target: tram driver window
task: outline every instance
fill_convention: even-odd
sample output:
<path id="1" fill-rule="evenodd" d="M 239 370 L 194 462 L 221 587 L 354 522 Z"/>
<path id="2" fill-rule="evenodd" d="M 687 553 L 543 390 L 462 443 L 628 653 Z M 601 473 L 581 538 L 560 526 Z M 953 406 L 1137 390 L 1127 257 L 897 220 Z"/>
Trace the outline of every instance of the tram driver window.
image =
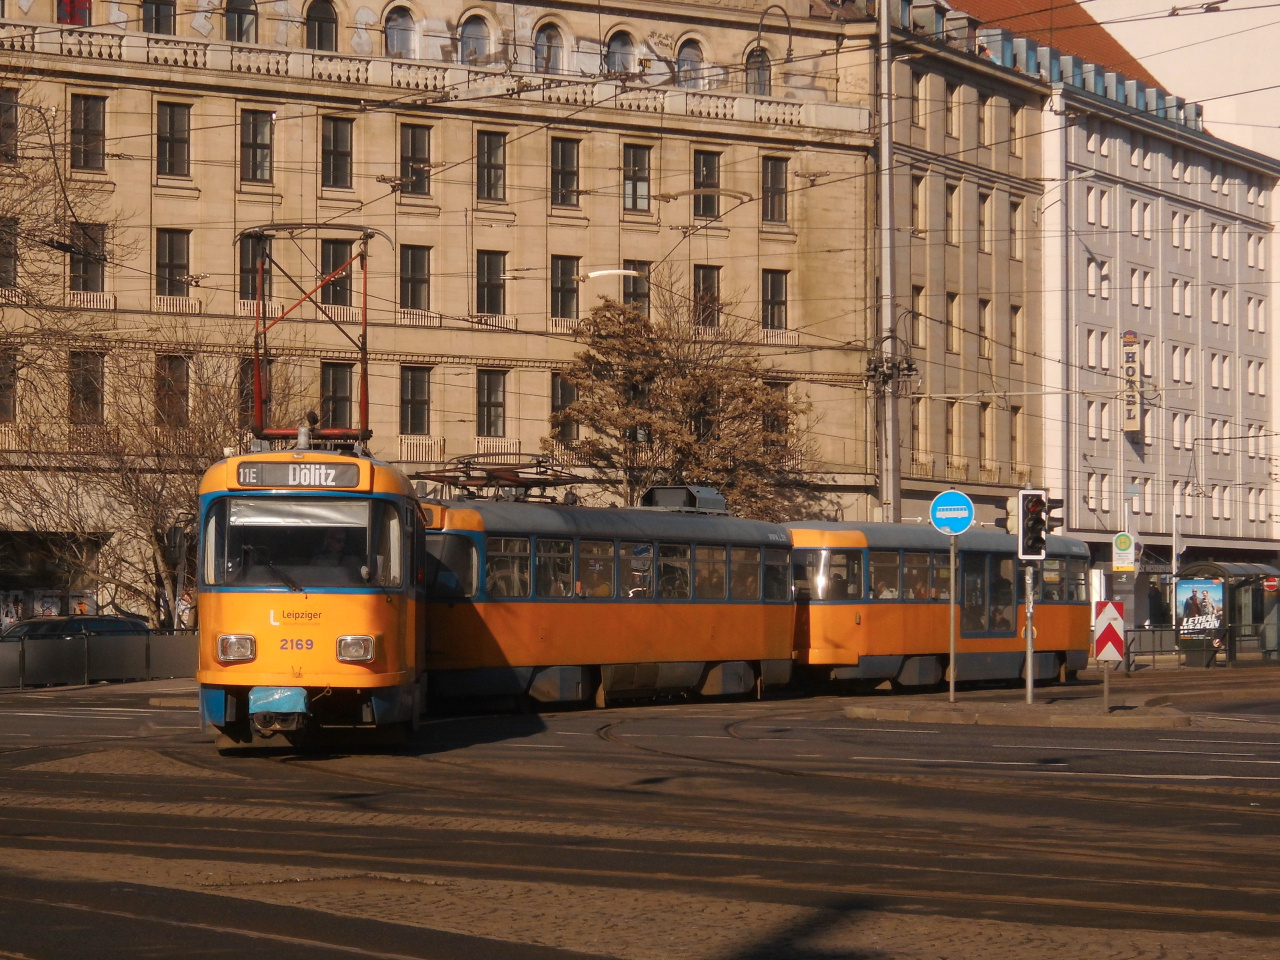
<path id="1" fill-rule="evenodd" d="M 696 548 L 695 557 L 695 595 L 697 599 L 725 599 L 727 586 L 726 567 L 726 548 L 722 546 L 711 546 L 699 544 Z"/>
<path id="2" fill-rule="evenodd" d="M 910 600 L 926 600 L 930 598 L 929 587 L 929 568 L 930 558 L 928 553 L 905 553 L 904 562 L 903 598 Z"/>
<path id="3" fill-rule="evenodd" d="M 658 596 L 662 599 L 690 599 L 690 546 L 675 544 L 659 544 L 658 582 Z"/>
<path id="4" fill-rule="evenodd" d="M 556 540 L 540 538 L 537 542 L 536 553 L 536 595 L 540 598 L 567 598 L 573 596 L 573 540 Z"/>
<path id="5" fill-rule="evenodd" d="M 1087 602 L 1089 598 L 1088 593 L 1088 564 L 1086 560 L 1067 560 L 1067 600 L 1075 602 Z"/>
<path id="6" fill-rule="evenodd" d="M 492 598 L 528 597 L 530 589 L 530 543 L 527 538 L 489 537 L 486 544 L 485 592 Z"/>
<path id="7" fill-rule="evenodd" d="M 374 568 L 369 573 L 369 579 L 381 587 L 399 587 L 402 582 L 403 561 L 402 542 L 402 530 L 400 513 L 393 504 L 384 502 L 379 506 L 375 504 L 374 509 L 379 515 L 374 527 L 375 545 Z"/>
<path id="8" fill-rule="evenodd" d="M 1066 561 L 1058 559 L 1044 559 L 1043 564 L 1043 586 L 1041 598 L 1044 601 L 1061 601 L 1064 597 L 1064 578 Z"/>
<path id="9" fill-rule="evenodd" d="M 647 599 L 653 597 L 653 544 L 646 543 L 622 542 L 620 548 L 619 595 L 625 599 Z"/>
<path id="10" fill-rule="evenodd" d="M 874 552 L 870 552 L 870 567 L 873 595 L 875 599 L 898 599 L 901 594 L 901 584 L 900 555 L 895 552 Z"/>
<path id="11" fill-rule="evenodd" d="M 812 587 L 814 599 L 838 601 L 852 599 L 863 599 L 863 568 L 861 551 L 838 551 L 812 551 L 809 555 L 808 573 Z"/>
<path id="12" fill-rule="evenodd" d="M 612 541 L 594 541 L 582 540 L 579 545 L 578 584 L 578 596 L 590 598 L 612 598 L 614 594 L 615 563 L 614 554 L 614 545 Z"/>
<path id="13" fill-rule="evenodd" d="M 475 544 L 468 537 L 451 534 L 427 534 L 425 538 L 425 553 L 423 569 L 424 587 L 428 597 L 435 599 L 457 599 L 475 597 L 477 590 L 477 566 Z"/>
<path id="14" fill-rule="evenodd" d="M 730 598 L 737 600 L 759 600 L 761 588 L 760 579 L 760 548 L 744 547 L 732 547 L 730 551 Z"/>

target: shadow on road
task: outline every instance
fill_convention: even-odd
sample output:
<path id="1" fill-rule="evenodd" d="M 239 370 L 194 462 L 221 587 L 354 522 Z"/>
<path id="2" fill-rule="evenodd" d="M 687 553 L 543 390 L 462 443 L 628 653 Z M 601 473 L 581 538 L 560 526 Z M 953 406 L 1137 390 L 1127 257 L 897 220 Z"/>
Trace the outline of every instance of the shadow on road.
<path id="1" fill-rule="evenodd" d="M 817 945 L 814 941 L 836 928 L 857 929 L 852 919 L 857 915 L 877 909 L 876 904 L 864 899 L 846 898 L 823 906 L 818 913 L 788 926 L 768 939 L 726 956 L 726 960 L 888 960 L 890 954 L 875 948 L 862 947 L 854 943 L 845 943 Z"/>

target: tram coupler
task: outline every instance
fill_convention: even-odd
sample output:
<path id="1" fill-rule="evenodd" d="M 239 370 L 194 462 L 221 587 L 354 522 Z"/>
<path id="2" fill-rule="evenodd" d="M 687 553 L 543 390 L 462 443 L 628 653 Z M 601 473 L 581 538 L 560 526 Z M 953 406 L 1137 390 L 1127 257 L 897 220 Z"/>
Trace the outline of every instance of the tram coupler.
<path id="1" fill-rule="evenodd" d="M 254 731 L 262 737 L 268 737 L 280 732 L 297 732 L 305 726 L 309 712 L 307 693 L 303 687 L 253 687 L 249 692 L 249 718 Z"/>

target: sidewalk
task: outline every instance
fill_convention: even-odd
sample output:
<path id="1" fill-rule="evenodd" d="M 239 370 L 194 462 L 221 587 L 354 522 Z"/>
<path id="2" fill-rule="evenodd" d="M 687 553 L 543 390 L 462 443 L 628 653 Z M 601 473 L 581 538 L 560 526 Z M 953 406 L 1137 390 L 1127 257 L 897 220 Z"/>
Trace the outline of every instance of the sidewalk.
<path id="1" fill-rule="evenodd" d="M 1256 719 L 1252 722 L 1280 724 L 1280 667 L 1271 665 L 1237 669 L 1142 671 L 1127 676 L 1118 672 L 1111 674 L 1110 712 L 1104 712 L 1101 673 L 1095 669 L 1082 672 L 1077 682 L 1035 688 L 1033 704 L 1025 704 L 1025 688 L 957 688 L 956 703 L 949 703 L 947 691 L 854 699 L 843 711 L 850 719 L 902 723 L 982 725 L 1032 727 L 1126 729 L 1175 729 L 1193 725 L 1234 728 L 1241 722 L 1215 715 L 1231 703 L 1278 704 L 1274 720 Z"/>

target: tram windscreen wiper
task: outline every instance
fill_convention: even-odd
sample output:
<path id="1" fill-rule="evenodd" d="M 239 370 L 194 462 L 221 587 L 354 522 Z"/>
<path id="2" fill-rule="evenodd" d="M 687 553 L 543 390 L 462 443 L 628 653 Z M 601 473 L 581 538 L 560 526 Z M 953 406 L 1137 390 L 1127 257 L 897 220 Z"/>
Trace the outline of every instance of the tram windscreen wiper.
<path id="1" fill-rule="evenodd" d="M 271 560 L 266 550 L 261 547 L 246 547 L 250 554 L 251 562 L 266 568 L 292 591 L 301 592 L 306 592 L 302 586 L 292 577 L 276 566 Z"/>

